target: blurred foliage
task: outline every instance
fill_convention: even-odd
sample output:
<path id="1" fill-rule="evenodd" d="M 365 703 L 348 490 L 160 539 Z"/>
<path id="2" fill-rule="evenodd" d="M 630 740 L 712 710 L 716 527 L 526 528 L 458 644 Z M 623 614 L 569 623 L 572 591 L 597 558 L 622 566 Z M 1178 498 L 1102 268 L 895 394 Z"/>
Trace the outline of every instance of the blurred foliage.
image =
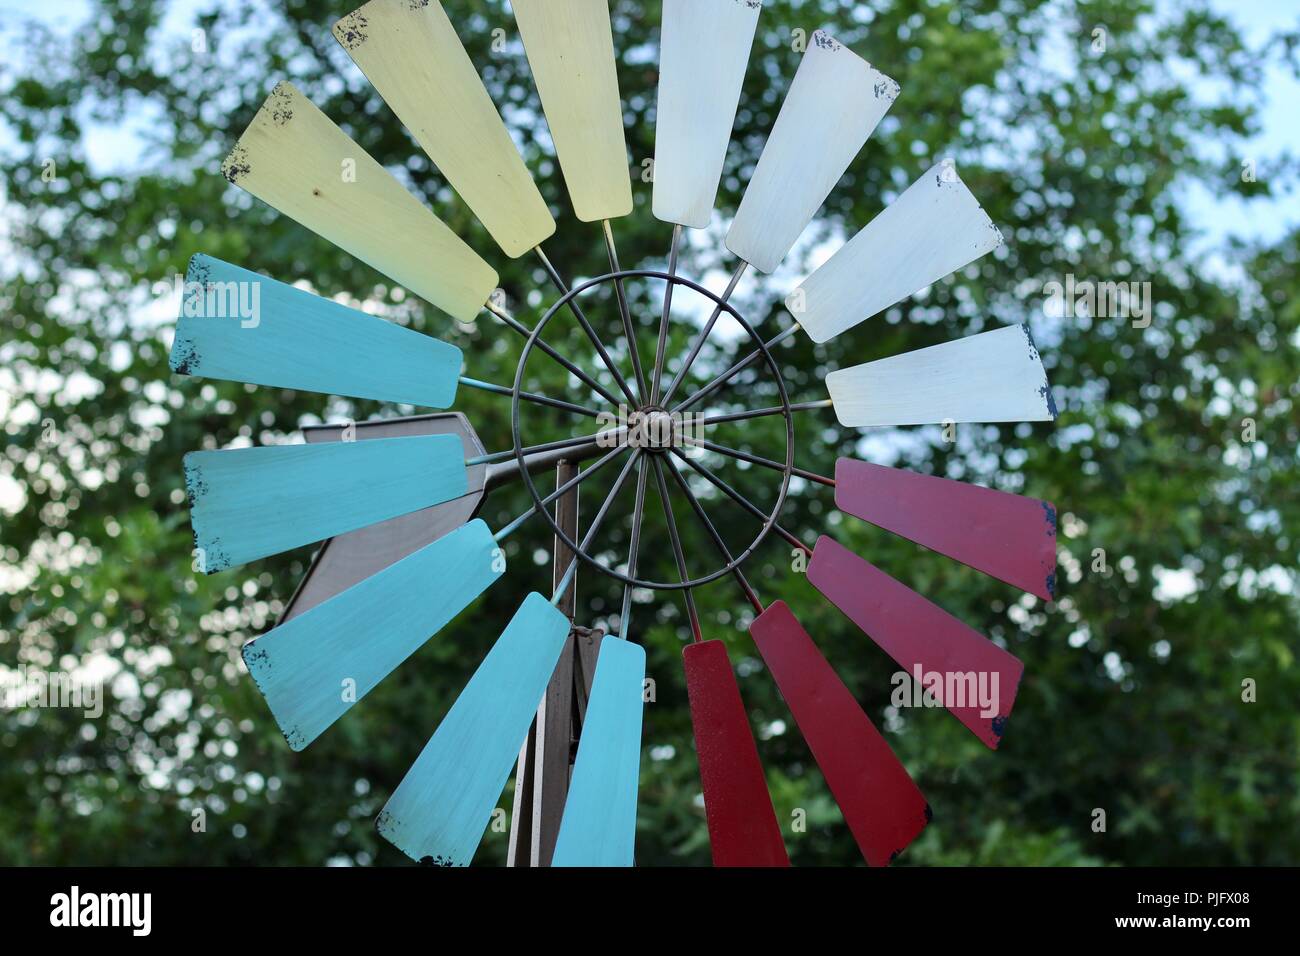
<path id="1" fill-rule="evenodd" d="M 768 335 L 787 322 L 778 305 L 822 241 L 841 242 L 939 158 L 951 156 L 1008 241 L 997 253 L 821 348 L 800 335 L 778 351 L 793 400 L 818 400 L 827 370 L 1019 321 L 1031 321 L 1063 413 L 1054 425 L 962 426 L 953 445 L 929 428 L 849 435 L 818 411 L 796 421 L 798 464 L 829 474 L 844 453 L 1050 499 L 1061 513 L 1059 600 L 1047 605 L 835 511 L 829 491 L 796 483 L 782 522 L 810 540 L 824 529 L 1023 659 L 1027 671 L 1002 749 L 992 754 L 943 711 L 890 709 L 892 662 L 791 570 L 788 546 L 768 541 L 749 567 L 763 600 L 787 599 L 926 792 L 936 818 L 903 864 L 1293 864 L 1300 855 L 1296 555 L 1300 235 L 1266 247 L 1188 251 L 1204 235 L 1178 201 L 1191 184 L 1217 195 L 1282 196 L 1295 177 L 1289 157 L 1260 157 L 1257 182 L 1240 182 L 1241 142 L 1255 130 L 1265 62 L 1296 55 L 1293 36 L 1256 51 L 1204 4 L 1019 0 L 769 0 L 760 24 L 711 233 L 692 235 L 681 270 L 719 289 L 729 265 L 719 241 L 799 62 L 794 31 L 825 27 L 900 82 L 903 93 L 781 273 L 742 282 L 737 304 Z M 409 413 L 413 410 L 169 375 L 170 326 L 155 290 L 199 251 L 337 296 L 460 345 L 474 378 L 509 382 L 521 343 L 487 315 L 462 327 L 221 179 L 218 164 L 275 81 L 287 76 L 495 265 L 522 321 L 534 323 L 552 297 L 533 259 L 506 261 L 329 35 L 349 0 L 205 4 L 196 23 L 176 23 L 161 0 L 94 0 L 90 18 L 70 33 L 10 22 L 10 61 L 0 66 L 8 243 L 0 308 L 5 453 L 0 482 L 17 508 L 0 516 L 0 665 L 105 673 L 113 689 L 101 720 L 60 708 L 0 712 L 0 862 L 69 864 L 402 863 L 371 822 L 526 590 L 549 587 L 548 535 L 536 521 L 511 544 L 508 578 L 423 648 L 305 753 L 290 753 L 242 666 L 240 645 L 272 624 L 311 556 L 303 551 L 207 578 L 193 573 L 180 458 L 194 448 L 294 440 L 303 423 Z M 638 863 L 707 864 L 709 856 L 679 656 L 688 629 L 676 595 L 637 602 L 633 628 L 646 644 L 658 699 L 646 708 Z M 851 836 L 745 631 L 749 609 L 726 579 L 696 592 L 707 635 L 728 641 L 795 864 L 859 863 Z M 570 278 L 606 271 L 598 229 L 573 220 L 507 5 L 496 0 L 444 2 L 560 222 L 548 254 Z M 615 226 L 624 267 L 662 268 L 671 229 L 653 219 L 641 162 L 653 155 L 658 3 L 613 2 L 636 212 Z M 1047 315 L 1042 286 L 1071 272 L 1081 279 L 1150 281 L 1156 316 L 1145 331 L 1122 319 Z M 509 402 L 463 389 L 459 405 L 493 451 L 509 442 Z M 780 456 L 778 420 L 719 427 L 719 439 Z M 592 622 L 616 611 L 620 592 L 584 573 L 580 604 Z M 774 403 L 772 379 L 759 370 L 727 394 L 738 406 Z M 483 515 L 496 528 L 526 507 L 523 490 L 493 493 Z M 644 574 L 674 577 L 659 521 L 652 520 Z M 758 502 L 772 501 L 772 474 L 719 463 Z M 89 130 L 121 128 L 110 169 L 88 159 Z M 692 567 L 714 566 L 708 539 L 681 512 Z M 644 288 L 637 310 L 651 351 L 659 289 Z M 753 521 L 710 498 L 729 536 L 753 535 Z M 602 554 L 624 555 L 628 522 L 617 517 L 602 538 Z M 489 831 L 478 860 L 502 862 L 505 835 Z M 703 355 L 700 376 L 722 367 L 735 338 Z M 582 392 L 535 361 L 539 385 Z M 555 341 L 582 355 L 574 330 L 557 321 Z M 1169 571 L 1195 586 L 1173 595 L 1158 586 Z M 691 327 L 680 322 L 669 355 L 684 349 Z M 1258 703 L 1241 702 L 1243 679 L 1257 681 Z M 1107 832 L 1092 832 L 1093 808 L 1107 810 Z M 207 812 L 207 832 L 191 832 L 196 808 Z M 615 339 L 614 312 L 597 311 Z"/>

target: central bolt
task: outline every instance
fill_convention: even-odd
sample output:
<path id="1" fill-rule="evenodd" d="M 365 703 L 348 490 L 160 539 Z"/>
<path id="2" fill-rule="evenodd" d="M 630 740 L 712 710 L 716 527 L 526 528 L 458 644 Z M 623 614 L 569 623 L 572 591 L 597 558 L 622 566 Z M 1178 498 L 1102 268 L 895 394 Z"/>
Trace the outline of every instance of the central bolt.
<path id="1" fill-rule="evenodd" d="M 648 414 L 646 420 L 647 439 L 650 447 L 659 449 L 671 447 L 674 439 L 673 417 L 665 410 L 655 410 Z"/>
<path id="2" fill-rule="evenodd" d="M 629 441 L 638 447 L 654 451 L 660 451 L 673 447 L 676 437 L 673 417 L 670 413 L 660 407 L 649 407 L 638 410 L 634 422 L 634 428 Z"/>

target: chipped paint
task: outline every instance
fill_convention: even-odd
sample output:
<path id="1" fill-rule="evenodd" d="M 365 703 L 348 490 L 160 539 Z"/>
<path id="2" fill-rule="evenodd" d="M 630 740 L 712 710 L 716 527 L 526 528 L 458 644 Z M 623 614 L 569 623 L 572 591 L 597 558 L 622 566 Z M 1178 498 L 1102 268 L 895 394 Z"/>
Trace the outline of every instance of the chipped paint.
<path id="1" fill-rule="evenodd" d="M 1000 715 L 992 719 L 991 724 L 991 728 L 994 735 L 1000 739 L 1004 733 L 1008 717 L 1004 715 Z"/>
<path id="2" fill-rule="evenodd" d="M 280 127 L 286 126 L 292 119 L 294 114 L 292 106 L 294 98 L 293 88 L 286 83 L 280 82 L 272 91 L 263 106 L 273 122 Z"/>
<path id="3" fill-rule="evenodd" d="M 1039 394 L 1044 400 L 1047 406 L 1047 410 L 1054 421 L 1058 416 L 1058 409 L 1051 391 L 1050 384 L 1045 378 L 1043 385 L 1039 388 Z"/>
<path id="4" fill-rule="evenodd" d="M 1040 355 L 1032 336 L 1029 326 L 1026 323 L 1019 326 L 1025 337 L 1030 353 L 1031 359 L 1035 361 L 1041 361 Z"/>
<path id="5" fill-rule="evenodd" d="M 367 18 L 358 11 L 347 15 L 339 20 L 334 27 L 334 33 L 339 42 L 349 51 L 354 50 L 361 46 L 368 38 L 367 28 L 368 24 Z"/>
<path id="6" fill-rule="evenodd" d="M 1054 570 L 1046 576 L 1045 586 L 1052 600 L 1055 600 L 1056 596 L 1056 574 Z"/>
<path id="7" fill-rule="evenodd" d="M 230 184 L 238 185 L 241 178 L 251 172 L 251 166 L 246 148 L 241 144 L 237 143 L 223 162 L 221 168 L 222 175 Z"/>
<path id="8" fill-rule="evenodd" d="M 1057 533 L 1057 514 L 1055 509 L 1049 502 L 1040 502 L 1045 514 L 1045 518 L 1048 528 L 1048 537 L 1055 537 Z"/>
<path id="9" fill-rule="evenodd" d="M 886 77 L 874 83 L 873 90 L 874 95 L 877 99 L 882 98 L 887 99 L 892 102 L 899 95 L 901 88 L 899 84 L 891 78 Z"/>
<path id="10" fill-rule="evenodd" d="M 169 359 L 169 367 L 174 373 L 182 375 L 194 375 L 201 364 L 201 357 L 191 339 L 178 333 L 175 339 Z"/>
<path id="11" fill-rule="evenodd" d="M 843 45 L 826 32 L 819 30 L 814 33 L 812 38 L 815 45 L 820 48 L 833 52 L 837 52 L 843 49 Z"/>

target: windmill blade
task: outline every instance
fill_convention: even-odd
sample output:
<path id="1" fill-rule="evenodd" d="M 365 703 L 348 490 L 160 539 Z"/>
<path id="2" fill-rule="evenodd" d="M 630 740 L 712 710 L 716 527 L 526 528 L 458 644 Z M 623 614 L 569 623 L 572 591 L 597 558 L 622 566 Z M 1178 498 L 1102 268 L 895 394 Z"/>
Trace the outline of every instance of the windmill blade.
<path id="1" fill-rule="evenodd" d="M 200 253 L 190 259 L 169 367 L 177 374 L 445 409 L 454 402 L 463 356 L 457 347 Z"/>
<path id="2" fill-rule="evenodd" d="M 446 866 L 469 866 L 503 790 L 570 631 L 570 621 L 539 593 L 528 595 L 380 813 L 376 824 L 381 835 L 415 860 Z"/>
<path id="3" fill-rule="evenodd" d="M 930 681 L 939 680 L 934 696 L 987 746 L 996 750 L 1014 703 L 1024 667 L 1022 662 L 948 613 L 828 537 L 821 536 L 807 570 L 809 581 L 908 673 L 921 688 L 936 689 Z"/>
<path id="4" fill-rule="evenodd" d="M 839 422 L 850 427 L 972 422 L 1050 421 L 1056 418 L 1056 408 L 1041 360 L 1026 325 L 1006 327 L 829 373 L 825 381 Z"/>
<path id="5" fill-rule="evenodd" d="M 787 306 L 813 342 L 822 343 L 853 327 L 990 252 L 1002 243 L 1002 236 L 947 160 L 930 169 L 786 298 Z"/>
<path id="6" fill-rule="evenodd" d="M 727 236 L 726 245 L 731 252 L 763 273 L 775 271 L 899 94 L 899 85 L 821 30 L 813 34 Z"/>
<path id="7" fill-rule="evenodd" d="M 1046 600 L 1055 598 L 1056 540 L 1057 512 L 1049 502 L 956 481 L 840 457 L 835 468 L 835 501 L 839 510 L 869 522 Z"/>
<path id="8" fill-rule="evenodd" d="M 646 654 L 641 646 L 619 639 L 607 639 L 602 642 L 569 788 L 551 866 L 631 866 L 633 862 Z"/>
<path id="9" fill-rule="evenodd" d="M 667 0 L 663 3 L 653 186 L 653 214 L 661 220 L 694 228 L 707 228 L 711 217 L 734 122 L 740 94 L 762 4 L 760 0 Z"/>
<path id="10" fill-rule="evenodd" d="M 514 13 L 575 214 L 581 221 L 596 221 L 627 216 L 633 209 L 630 173 L 609 12 L 607 0 L 511 0 Z"/>
<path id="11" fill-rule="evenodd" d="M 459 497 L 469 489 L 460 439 L 452 435 L 432 436 L 307 445 L 268 446 L 189 453 L 184 458 L 185 478 L 191 504 L 191 521 L 205 572 L 212 573 Z"/>
<path id="12" fill-rule="evenodd" d="M 789 866 L 789 860 L 743 702 L 724 642 L 715 640 L 687 645 L 683 652 L 687 688 L 698 759 L 713 862 L 715 867 Z"/>
<path id="13" fill-rule="evenodd" d="M 787 703 L 868 865 L 885 866 L 918 835 L 932 817 L 929 805 L 901 763 L 783 601 L 773 603 L 753 621 L 749 629 L 766 664 Z"/>
<path id="14" fill-rule="evenodd" d="M 292 84 L 283 81 L 276 86 L 222 166 L 223 175 L 231 182 L 403 285 L 460 321 L 470 321 L 483 307 L 497 284 L 498 274 L 390 174 L 332 122 Z"/>
<path id="15" fill-rule="evenodd" d="M 438 0 L 417 4 L 404 0 L 373 0 L 334 24 L 334 35 L 445 177 L 508 256 L 518 257 L 555 233 L 555 223 L 463 45 Z"/>
<path id="16" fill-rule="evenodd" d="M 354 530 L 326 540 L 316 549 L 307 572 L 285 604 L 278 623 L 285 623 L 417 551 L 471 520 L 478 512 L 485 497 L 489 465 L 466 465 L 469 489 L 466 494 L 434 506 Z M 361 441 L 435 434 L 451 434 L 459 439 L 466 462 L 487 452 L 463 413 L 447 412 L 424 415 L 373 420 L 346 424 L 326 424 L 303 427 L 303 436 L 308 444 L 342 441 L 346 436 Z"/>
<path id="17" fill-rule="evenodd" d="M 360 583 L 244 645 L 243 659 L 292 750 L 303 750 L 345 712 L 484 591 L 505 571 L 494 537 L 484 522 L 476 519 Z"/>

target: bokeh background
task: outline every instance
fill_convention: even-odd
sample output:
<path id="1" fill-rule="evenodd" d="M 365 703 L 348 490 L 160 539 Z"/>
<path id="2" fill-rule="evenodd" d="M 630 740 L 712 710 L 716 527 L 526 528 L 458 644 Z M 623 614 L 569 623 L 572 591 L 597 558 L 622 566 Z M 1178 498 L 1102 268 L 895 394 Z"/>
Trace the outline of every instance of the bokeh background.
<path id="1" fill-rule="evenodd" d="M 780 299 L 816 264 L 935 162 L 949 156 L 1008 240 L 996 253 L 821 348 L 800 335 L 778 351 L 794 400 L 818 400 L 827 370 L 1022 321 L 1032 325 L 1062 414 L 1054 425 L 961 426 L 953 443 L 934 428 L 844 432 L 827 412 L 798 420 L 798 464 L 827 473 L 844 453 L 1048 499 L 1060 510 L 1059 600 L 1048 605 L 858 521 L 837 518 L 830 492 L 797 483 L 783 521 L 808 539 L 825 530 L 1025 660 L 1026 676 L 1000 752 L 991 753 L 944 711 L 891 707 L 892 662 L 813 591 L 775 540 L 758 553 L 750 573 L 766 600 L 788 600 L 927 794 L 936 818 L 900 864 L 1290 864 L 1300 859 L 1300 735 L 1296 576 L 1300 210 L 1295 198 L 1298 4 L 1051 0 L 769 0 L 762 15 L 712 229 L 692 236 L 681 270 L 720 289 L 730 268 L 720 241 L 799 61 L 796 30 L 827 29 L 901 83 L 902 94 L 781 271 L 743 282 L 736 302 L 768 334 L 785 324 Z M 194 574 L 180 459 L 196 448 L 299 440 L 303 424 L 411 413 L 411 409 L 171 376 L 166 365 L 177 301 L 159 289 L 199 251 L 294 282 L 457 343 L 476 378 L 509 382 L 521 344 L 488 317 L 462 326 L 225 182 L 218 165 L 275 81 L 288 77 L 499 269 L 512 309 L 534 323 L 550 298 L 533 260 L 506 261 L 329 34 L 350 0 L 57 0 L 5 3 L 0 28 L 0 330 L 0 674 L 26 666 L 106 681 L 105 714 L 19 707 L 0 712 L 0 862 L 8 864 L 402 864 L 406 858 L 377 837 L 371 822 L 527 589 L 548 590 L 547 536 L 538 522 L 511 544 L 508 576 L 301 755 L 289 752 L 240 661 L 240 645 L 272 624 L 310 559 L 309 549 L 210 577 Z M 638 600 L 634 619 L 658 692 L 646 711 L 637 851 L 639 864 L 707 864 L 709 855 L 680 662 L 687 629 L 679 601 Z M 799 865 L 859 863 L 855 846 L 807 749 L 747 637 L 748 605 L 725 579 L 697 592 L 707 635 L 729 642 L 793 861 Z M 570 277 L 606 271 L 598 229 L 573 220 L 506 2 L 444 1 L 560 223 L 548 253 Z M 658 2 L 612 2 L 636 212 L 616 226 L 624 266 L 662 267 L 671 229 L 653 219 L 641 162 L 653 156 Z M 1121 318 L 1053 313 L 1042 287 L 1065 278 L 1149 282 L 1155 314 L 1145 330 Z M 509 403 L 464 389 L 459 403 L 491 449 L 507 447 Z M 580 594 L 586 624 L 606 619 L 619 592 L 586 574 Z M 514 486 L 489 497 L 483 516 L 496 528 L 526 507 Z M 725 433 L 767 455 L 781 448 L 770 420 Z M 771 474 L 732 467 L 727 477 L 757 500 L 771 501 Z M 771 404 L 771 384 L 758 375 L 731 396 L 742 404 Z M 502 863 L 506 836 L 488 832 L 477 861 Z M 614 521 L 603 544 L 613 556 L 626 549 L 627 522 Z M 687 554 L 706 563 L 708 539 L 688 526 Z M 701 359 L 704 374 L 727 361 L 726 339 Z"/>

